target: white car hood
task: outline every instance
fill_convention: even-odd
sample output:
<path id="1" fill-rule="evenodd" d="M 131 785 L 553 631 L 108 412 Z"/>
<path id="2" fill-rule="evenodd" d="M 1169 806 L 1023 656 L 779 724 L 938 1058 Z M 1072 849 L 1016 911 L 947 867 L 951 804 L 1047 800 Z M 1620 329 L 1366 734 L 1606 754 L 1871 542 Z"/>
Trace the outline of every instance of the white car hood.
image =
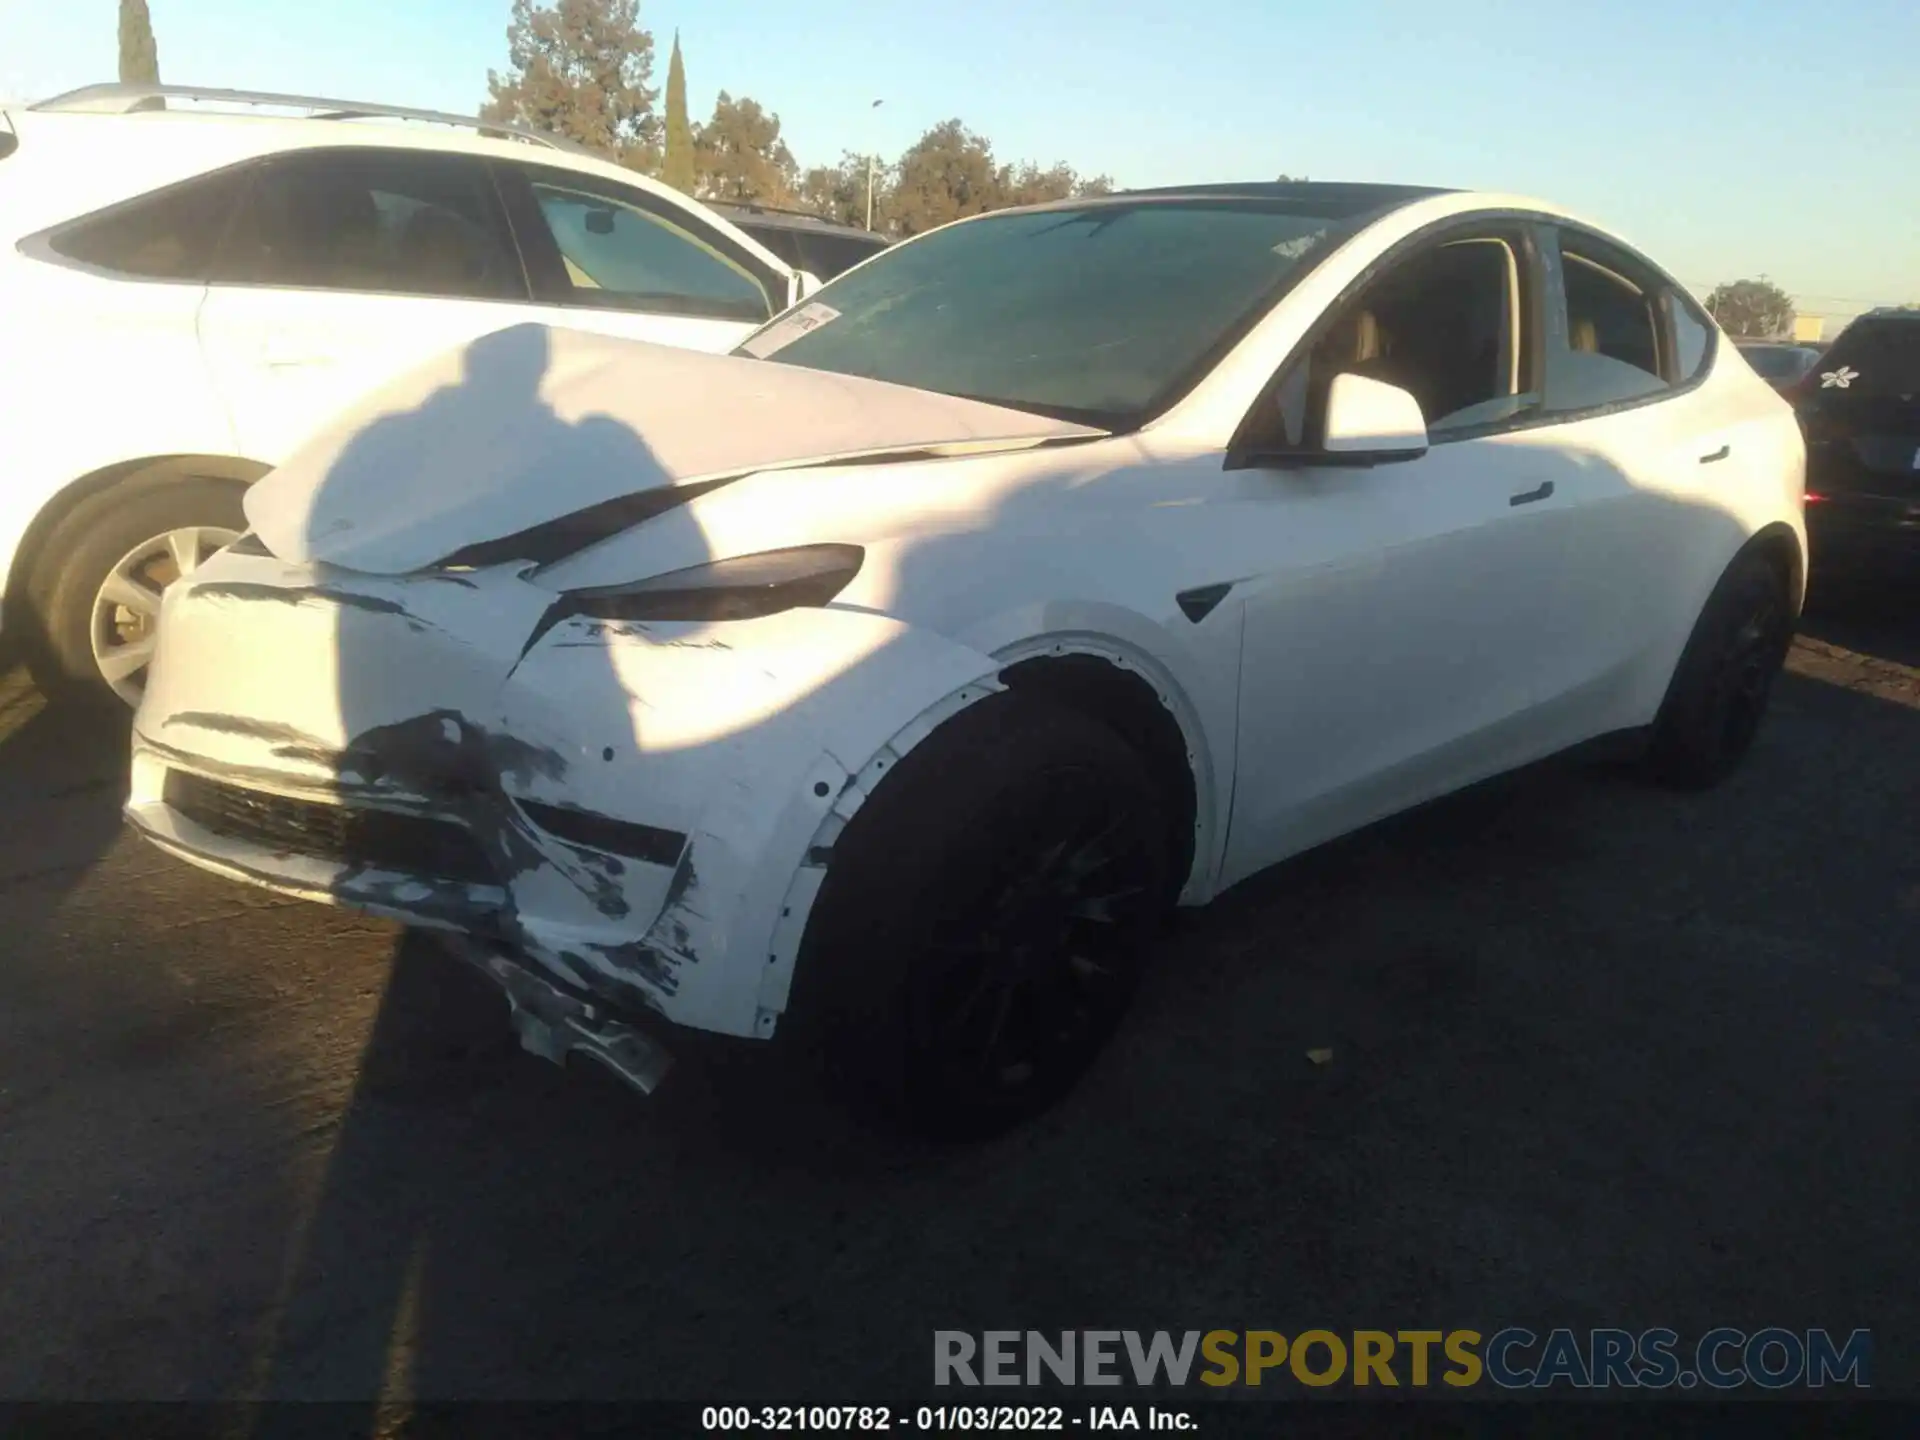
<path id="1" fill-rule="evenodd" d="M 1034 414 L 876 381 L 741 357 L 707 354 L 538 325 L 521 325 L 485 336 L 403 376 L 348 409 L 246 494 L 245 513 L 260 542 L 283 560 L 332 564 L 368 573 L 397 574 L 422 568 L 454 552 L 643 491 L 794 465 L 941 445 L 1029 444 L 1046 439 L 1096 436 L 1104 432 Z"/>

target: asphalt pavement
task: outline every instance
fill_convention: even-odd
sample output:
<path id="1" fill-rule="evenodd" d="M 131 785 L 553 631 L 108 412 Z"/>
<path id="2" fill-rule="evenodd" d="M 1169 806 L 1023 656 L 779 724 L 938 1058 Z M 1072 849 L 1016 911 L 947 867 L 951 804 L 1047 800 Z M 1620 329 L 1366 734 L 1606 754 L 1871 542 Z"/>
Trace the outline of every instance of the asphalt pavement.
<path id="1" fill-rule="evenodd" d="M 119 826 L 126 727 L 48 706 L 16 668 L 0 693 L 0 1397 L 648 1398 L 853 1400 L 926 1391 L 935 1329 L 1477 1327 L 1872 1328 L 1876 1390 L 1920 1393 L 1920 841 L 1920 602 L 1871 595 L 1809 621 L 1751 763 L 1720 791 L 1679 797 L 1611 772 L 1551 765 L 1377 828 L 1253 880 L 1176 928 L 1121 1039 L 1071 1101 L 1036 1125 L 989 1146 L 939 1153 L 875 1139 L 797 1095 L 763 1056 L 726 1047 L 687 1059 L 649 1100 L 591 1069 L 562 1071 L 518 1052 L 485 985 L 393 927 L 220 881 L 148 849 Z"/>

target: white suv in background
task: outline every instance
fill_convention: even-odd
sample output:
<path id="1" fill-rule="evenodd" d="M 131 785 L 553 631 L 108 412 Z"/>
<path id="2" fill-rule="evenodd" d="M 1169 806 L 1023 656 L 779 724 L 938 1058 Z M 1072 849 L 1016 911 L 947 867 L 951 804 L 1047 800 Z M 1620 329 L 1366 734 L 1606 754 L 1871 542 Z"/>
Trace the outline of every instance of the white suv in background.
<path id="1" fill-rule="evenodd" d="M 815 284 L 734 226 L 678 192 L 537 131 L 431 112 L 291 96 L 177 87 L 103 85 L 0 114 L 0 477 L 0 625 L 24 645 L 42 679 L 138 701 L 162 588 L 243 531 L 241 492 L 345 405 L 423 359 L 527 320 L 721 353 Z"/>

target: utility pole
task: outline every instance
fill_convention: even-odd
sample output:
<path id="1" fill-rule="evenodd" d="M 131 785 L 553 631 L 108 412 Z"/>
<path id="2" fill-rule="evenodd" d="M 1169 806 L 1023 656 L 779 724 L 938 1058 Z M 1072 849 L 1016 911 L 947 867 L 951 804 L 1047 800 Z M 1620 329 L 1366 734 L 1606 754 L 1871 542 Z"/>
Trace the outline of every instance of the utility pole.
<path id="1" fill-rule="evenodd" d="M 868 158 L 868 167 L 866 205 L 866 227 L 870 232 L 873 228 L 873 209 L 875 174 L 877 155 L 870 152 Z M 871 102 L 870 110 L 876 109 L 884 103 L 884 99 L 876 99 Z"/>

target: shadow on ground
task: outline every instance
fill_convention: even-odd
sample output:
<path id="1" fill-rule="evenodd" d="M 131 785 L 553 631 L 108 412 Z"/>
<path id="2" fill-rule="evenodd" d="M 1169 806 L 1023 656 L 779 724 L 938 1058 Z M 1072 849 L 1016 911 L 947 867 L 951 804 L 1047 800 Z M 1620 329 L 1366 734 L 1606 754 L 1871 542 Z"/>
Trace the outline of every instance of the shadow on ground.
<path id="1" fill-rule="evenodd" d="M 1911 1386 L 1920 1307 L 1897 1278 L 1920 1262 L 1912 1229 L 1920 1106 L 1909 1037 L 1920 1003 L 1911 939 L 1920 917 L 1920 856 L 1899 838 L 1920 797 L 1920 705 L 1795 672 L 1751 767 L 1715 795 L 1676 796 L 1593 770 L 1548 766 L 1384 825 L 1260 877 L 1179 927 L 1119 1048 L 1063 1111 L 989 1148 L 939 1154 L 878 1142 L 812 1106 L 761 1053 L 702 1054 L 645 1103 L 595 1072 L 561 1074 L 515 1053 L 487 987 L 416 941 L 402 941 L 296 1264 L 267 1387 L 276 1395 L 820 1397 L 924 1390 L 934 1328 L 1472 1326 L 1874 1327 L 1882 1387 Z"/>
<path id="2" fill-rule="evenodd" d="M 1801 624 L 1804 635 L 1910 667 L 1920 667 L 1920 562 L 1907 567 L 1840 567 L 1816 572 L 1809 589 L 1808 611 Z"/>
<path id="3" fill-rule="evenodd" d="M 935 1329 L 1673 1326 L 1872 1327 L 1880 1392 L 1920 1390 L 1920 1305 L 1906 1279 L 1920 1267 L 1915 928 L 1920 924 L 1920 694 L 1901 665 L 1850 662 L 1830 645 L 1799 651 L 1751 765 L 1717 793 L 1678 797 L 1595 771 L 1551 766 L 1392 822 L 1260 877 L 1179 926 L 1116 1049 L 1063 1109 L 995 1146 L 941 1154 L 873 1141 L 781 1084 L 768 1056 L 725 1049 L 688 1061 L 646 1102 L 595 1071 L 561 1072 L 516 1052 L 486 985 L 418 943 L 326 910 L 262 900 L 137 851 L 106 849 L 108 793 L 61 791 L 82 742 L 53 722 L 0 743 L 0 787 L 58 847 L 106 856 L 63 889 L 9 888 L 0 919 L 25 950 L 7 963 L 0 1158 L 9 1193 L 0 1235 L 0 1395 L 833 1399 L 926 1391 Z M 1878 622 L 1877 654 L 1906 654 L 1915 620 Z M 178 1027 L 167 1043 L 115 1047 L 142 1026 Z M 37 841 L 17 834 L 4 851 L 10 872 Z"/>

